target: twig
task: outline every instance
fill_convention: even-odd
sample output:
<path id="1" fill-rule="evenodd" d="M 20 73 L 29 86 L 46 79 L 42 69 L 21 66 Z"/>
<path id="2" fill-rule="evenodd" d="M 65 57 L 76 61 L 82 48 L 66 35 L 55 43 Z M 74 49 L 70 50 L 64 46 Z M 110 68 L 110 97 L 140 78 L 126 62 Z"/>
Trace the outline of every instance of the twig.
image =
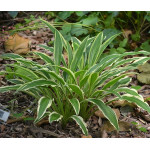
<path id="1" fill-rule="evenodd" d="M 50 135 L 51 136 L 58 137 L 56 138 L 62 137 L 60 135 L 48 130 L 45 130 L 41 128 L 34 127 L 30 127 L 28 128 L 31 132 L 35 133 L 39 133 L 39 132 Z"/>

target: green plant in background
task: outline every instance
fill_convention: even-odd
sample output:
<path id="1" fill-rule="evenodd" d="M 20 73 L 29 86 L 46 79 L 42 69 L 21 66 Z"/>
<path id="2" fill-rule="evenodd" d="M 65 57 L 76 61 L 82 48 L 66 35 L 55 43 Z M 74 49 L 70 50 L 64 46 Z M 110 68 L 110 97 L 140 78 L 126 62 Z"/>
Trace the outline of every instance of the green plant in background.
<path id="1" fill-rule="evenodd" d="M 89 35 L 83 40 L 81 41 L 75 37 L 71 39 L 71 44 L 66 40 L 64 38 L 61 33 L 48 22 L 41 19 L 42 23 L 49 27 L 51 31 L 55 34 L 54 46 L 53 48 L 43 45 L 44 48 L 53 52 L 54 59 L 41 52 L 33 52 L 34 54 L 39 56 L 45 63 L 43 66 L 34 61 L 28 60 L 17 54 L 5 54 L 1 57 L 11 59 L 16 61 L 16 63 L 8 65 L 13 69 L 11 70 L 1 72 L 1 74 L 9 74 L 13 75 L 13 78 L 8 80 L 14 85 L 8 86 L 0 87 L 0 92 L 6 92 L 14 89 L 16 92 L 24 92 L 34 97 L 38 100 L 37 115 L 35 122 L 36 123 L 48 115 L 49 122 L 57 121 L 61 121 L 62 126 L 65 127 L 68 121 L 75 120 L 82 130 L 85 135 L 88 135 L 87 126 L 85 122 L 90 118 L 97 109 L 100 109 L 106 117 L 117 130 L 119 129 L 118 122 L 115 112 L 108 105 L 110 102 L 118 100 L 126 100 L 135 103 L 140 107 L 149 112 L 150 112 L 150 107 L 137 92 L 135 89 L 124 87 L 132 80 L 128 75 L 135 72 L 126 73 L 129 70 L 134 70 L 138 65 L 143 63 L 150 59 L 149 57 L 136 57 L 124 59 L 124 56 L 141 54 L 148 55 L 150 54 L 146 51 L 136 52 L 128 52 L 121 54 L 116 54 L 108 55 L 105 57 L 101 57 L 106 47 L 119 35 L 116 34 L 105 40 L 103 36 L 103 32 L 101 32 L 95 37 L 89 38 Z M 108 95 L 112 94 L 116 97 L 112 100 L 105 103 L 104 99 Z M 67 55 L 67 61 L 63 55 L 63 51 L 66 51 Z"/>
<path id="2" fill-rule="evenodd" d="M 147 133 L 147 129 L 145 127 L 141 127 L 143 126 L 136 122 L 131 122 L 132 124 L 136 126 L 136 128 L 142 132 L 143 132 Z"/>
<path id="3" fill-rule="evenodd" d="M 150 12 L 146 11 L 148 12 L 140 11 L 130 11 L 126 12 L 123 13 L 125 13 L 127 17 L 126 22 L 127 25 L 131 24 L 133 26 L 135 33 L 131 35 L 132 40 L 137 41 L 139 41 L 141 37 L 141 33 L 142 33 L 150 27 L 150 23 L 149 25 L 150 19 L 149 20 L 150 16 Z"/>
<path id="4" fill-rule="evenodd" d="M 13 18 L 14 18 L 18 15 L 18 11 L 8 11 L 8 14 Z"/>

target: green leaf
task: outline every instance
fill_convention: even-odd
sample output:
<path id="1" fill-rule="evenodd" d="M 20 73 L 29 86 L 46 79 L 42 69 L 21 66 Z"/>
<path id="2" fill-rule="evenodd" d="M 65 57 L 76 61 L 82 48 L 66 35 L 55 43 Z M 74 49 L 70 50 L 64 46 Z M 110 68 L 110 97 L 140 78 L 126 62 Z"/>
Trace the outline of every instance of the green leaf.
<path id="1" fill-rule="evenodd" d="M 139 90 L 143 87 L 139 86 L 132 86 L 130 87 L 136 90 Z"/>
<path id="2" fill-rule="evenodd" d="M 105 41 L 100 48 L 100 50 L 99 55 L 97 60 L 98 62 L 101 55 L 107 46 L 121 33 L 117 34 L 116 34 L 112 36 Z"/>
<path id="3" fill-rule="evenodd" d="M 71 31 L 71 24 L 64 24 L 62 27 L 63 33 L 66 34 Z"/>
<path id="4" fill-rule="evenodd" d="M 83 99 L 84 97 L 84 93 L 83 92 L 78 85 L 72 84 L 67 85 L 78 95 Z"/>
<path id="5" fill-rule="evenodd" d="M 117 34 L 121 33 L 119 30 L 111 28 L 107 28 L 109 29 L 105 29 L 103 30 L 104 40 L 107 40 L 113 36 Z"/>
<path id="6" fill-rule="evenodd" d="M 45 63 L 49 63 L 53 65 L 54 65 L 54 63 L 49 56 L 41 52 L 35 52 L 33 53 L 39 56 L 40 56 L 41 59 L 45 61 Z"/>
<path id="7" fill-rule="evenodd" d="M 51 76 L 58 80 L 60 83 L 64 85 L 65 83 L 64 79 L 62 77 L 57 74 L 55 73 L 57 72 L 51 71 L 47 71 L 50 75 Z"/>
<path id="8" fill-rule="evenodd" d="M 49 114 L 49 123 L 52 123 L 54 121 L 60 121 L 58 120 L 62 119 L 63 116 L 56 112 L 53 112 Z"/>
<path id="9" fill-rule="evenodd" d="M 126 37 L 124 40 L 120 42 L 119 46 L 123 48 L 124 47 L 127 45 L 128 39 Z"/>
<path id="10" fill-rule="evenodd" d="M 30 69 L 23 67 L 19 65 L 12 64 L 13 68 L 14 67 L 18 69 L 14 72 L 18 74 L 23 74 L 23 75 L 32 79 L 38 79 L 39 77 Z"/>
<path id="11" fill-rule="evenodd" d="M 72 119 L 76 121 L 76 122 L 80 127 L 81 128 L 83 133 L 87 136 L 88 134 L 87 126 L 85 122 L 84 122 L 82 117 L 74 115 L 70 117 L 72 118 Z"/>
<path id="12" fill-rule="evenodd" d="M 105 83 L 104 87 L 101 89 L 104 90 L 115 84 L 115 83 L 126 76 L 126 74 L 124 74 L 120 76 L 115 78 L 114 78 L 111 80 L 106 84 Z"/>
<path id="13" fill-rule="evenodd" d="M 102 44 L 103 38 L 103 33 L 102 32 L 98 34 L 95 39 L 93 43 L 92 44 L 91 48 L 90 49 L 88 61 L 89 66 L 93 66 L 96 62 L 99 54 L 100 52 L 100 48 Z"/>
<path id="14" fill-rule="evenodd" d="M 83 34 L 85 34 L 85 36 L 88 32 L 89 31 L 81 26 L 83 25 L 74 24 L 76 25 L 72 25 L 72 27 L 71 34 L 77 36 L 77 37 Z"/>
<path id="15" fill-rule="evenodd" d="M 58 16 L 60 16 L 58 17 L 64 20 L 68 18 L 73 12 L 74 11 L 61 11 L 63 12 L 59 12 Z"/>
<path id="16" fill-rule="evenodd" d="M 73 71 L 72 71 L 69 69 L 65 67 L 55 66 L 61 69 L 67 73 L 69 76 L 70 74 L 70 76 L 76 83 L 76 79 L 74 74 Z"/>
<path id="17" fill-rule="evenodd" d="M 12 90 L 16 90 L 23 84 L 19 84 L 19 85 L 5 86 L 0 87 L 0 93 L 7 92 Z"/>
<path id="18" fill-rule="evenodd" d="M 84 76 L 79 83 L 80 88 L 82 88 L 88 81 L 88 79 L 90 75 L 89 73 L 88 75 Z"/>
<path id="19" fill-rule="evenodd" d="M 54 52 L 54 48 L 44 45 L 39 45 L 40 47 L 45 49 L 48 50 L 53 53 Z"/>
<path id="20" fill-rule="evenodd" d="M 61 62 L 62 55 L 63 45 L 61 37 L 59 32 L 56 30 L 55 33 L 54 49 L 54 61 L 55 65 L 58 65 L 59 66 Z M 56 67 L 56 72 L 59 73 L 58 67 L 57 69 Z"/>
<path id="21" fill-rule="evenodd" d="M 56 30 L 57 29 L 53 27 L 50 23 L 46 21 L 41 18 L 40 17 L 41 22 L 48 26 L 50 30 L 51 30 L 54 34 Z"/>
<path id="22" fill-rule="evenodd" d="M 11 80 L 6 80 L 14 84 L 24 84 L 24 81 L 20 79 L 9 79 Z"/>
<path id="23" fill-rule="evenodd" d="M 15 59 L 20 58 L 21 59 L 25 59 L 23 57 L 17 54 L 11 53 L 6 53 L 2 55 L 2 58 L 6 58 Z"/>
<path id="24" fill-rule="evenodd" d="M 8 11 L 8 13 L 11 17 L 15 18 L 17 16 L 18 12 L 19 11 Z"/>
<path id="25" fill-rule="evenodd" d="M 108 106 L 107 105 L 106 106 L 104 102 L 98 99 L 88 99 L 88 101 L 93 103 L 93 104 L 97 105 L 99 109 L 103 112 L 104 115 L 110 122 L 117 130 L 119 129 L 118 122 L 115 112 Z"/>
<path id="26" fill-rule="evenodd" d="M 96 16 L 91 16 L 87 17 L 84 19 L 82 21 L 84 25 L 96 25 L 97 21 L 98 23 L 99 18 Z"/>
<path id="27" fill-rule="evenodd" d="M 72 49 L 69 43 L 70 42 L 67 42 L 67 46 L 66 50 L 68 55 L 68 67 L 70 68 L 71 63 L 73 58 Z"/>
<path id="28" fill-rule="evenodd" d="M 58 85 L 54 82 L 49 80 L 41 79 L 37 79 L 39 80 L 34 80 L 31 82 L 26 83 L 21 86 L 17 91 L 24 91 L 40 86 L 53 86 L 51 87 Z"/>
<path id="29" fill-rule="evenodd" d="M 45 113 L 48 107 L 49 108 L 51 105 L 53 100 L 49 98 L 45 97 L 41 97 L 38 102 L 37 115 L 37 117 L 35 121 L 35 123 L 37 119 L 38 121 Z"/>
<path id="30" fill-rule="evenodd" d="M 71 70 L 74 71 L 76 70 L 74 69 L 76 69 L 78 64 L 80 61 L 84 51 L 86 47 L 86 42 L 87 44 L 88 37 L 86 37 L 82 42 L 75 54 L 72 61 L 71 66 Z"/>
<path id="31" fill-rule="evenodd" d="M 131 36 L 132 40 L 137 41 L 141 40 L 140 39 L 140 34 L 138 33 L 133 34 Z"/>
<path id="32" fill-rule="evenodd" d="M 123 47 L 118 47 L 117 50 L 118 53 L 122 54 L 127 51 L 125 50 L 127 49 L 121 48 Z"/>
<path id="33" fill-rule="evenodd" d="M 142 44 L 140 47 L 142 49 L 146 51 L 150 52 L 150 40 L 148 40 L 143 43 Z"/>
<path id="34" fill-rule="evenodd" d="M 116 61 L 119 56 L 118 54 L 114 54 L 112 55 L 107 56 L 102 59 L 101 59 L 99 63 L 92 66 L 88 69 L 85 75 L 87 75 L 93 72 L 99 72 L 99 69 L 104 70 L 102 69 L 101 69 L 103 64 L 104 67 L 103 68 L 106 66 L 108 66 L 115 62 L 115 59 Z"/>
<path id="35" fill-rule="evenodd" d="M 118 87 L 127 85 L 131 82 L 131 78 L 129 77 L 125 77 L 123 78 L 118 81 L 112 86 L 111 86 L 110 90 L 116 89 Z"/>
<path id="36" fill-rule="evenodd" d="M 95 72 L 97 73 L 91 73 L 89 78 L 88 79 L 89 85 L 90 87 L 93 86 L 93 85 L 97 79 L 99 75 L 99 73 Z"/>
<path id="37" fill-rule="evenodd" d="M 138 67 L 136 66 L 143 64 L 149 60 L 150 60 L 150 57 L 140 57 L 140 58 L 136 60 L 132 63 L 131 62 L 130 66 Z"/>
<path id="38" fill-rule="evenodd" d="M 128 94 L 122 96 L 123 101 L 124 100 L 126 100 L 132 103 L 134 103 L 138 105 L 140 107 L 150 113 L 150 107 L 147 103 L 142 101 L 139 97 L 131 96 L 133 95 L 126 95 Z"/>
<path id="39" fill-rule="evenodd" d="M 145 127 L 144 127 L 137 128 L 141 131 L 147 133 L 147 129 Z"/>
<path id="40" fill-rule="evenodd" d="M 75 11 L 76 15 L 81 17 L 87 14 L 89 11 L 76 11 L 76 13 Z"/>
<path id="41" fill-rule="evenodd" d="M 135 89 L 131 89 L 127 87 L 123 87 L 113 90 L 116 92 L 124 92 L 130 94 L 134 96 L 139 96 L 139 95 Z"/>
<path id="42" fill-rule="evenodd" d="M 75 111 L 76 115 L 79 115 L 80 109 L 80 104 L 78 100 L 79 99 L 74 98 L 69 100 Z"/>

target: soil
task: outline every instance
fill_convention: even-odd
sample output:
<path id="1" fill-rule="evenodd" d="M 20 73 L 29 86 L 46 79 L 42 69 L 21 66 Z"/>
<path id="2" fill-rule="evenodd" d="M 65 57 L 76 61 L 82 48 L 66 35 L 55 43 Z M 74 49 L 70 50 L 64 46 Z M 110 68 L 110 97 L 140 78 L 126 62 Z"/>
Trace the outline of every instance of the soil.
<path id="1" fill-rule="evenodd" d="M 65 129 L 62 128 L 60 124 L 55 122 L 50 124 L 45 120 L 36 125 L 34 125 L 33 121 L 36 104 L 32 105 L 34 100 L 35 99 L 23 93 L 16 94 L 13 92 L 9 92 L 5 93 L 0 93 L 0 108 L 9 110 L 11 112 L 7 122 L 5 123 L 0 120 L 0 138 L 76 138 L 83 137 L 82 131 L 75 122 L 68 123 Z M 118 107 L 120 114 L 119 121 L 123 123 L 124 128 L 118 132 L 114 131 L 110 131 L 111 127 L 106 119 L 103 119 L 94 115 L 90 118 L 87 122 L 89 133 L 93 138 L 150 138 L 150 115 L 146 112 L 141 109 L 137 108 L 129 109 L 126 113 L 122 107 Z M 20 35 L 24 37 L 30 38 L 32 42 L 31 47 L 31 51 L 40 51 L 46 53 L 51 56 L 52 55 L 50 52 L 43 49 L 38 46 L 40 44 L 47 44 L 54 39 L 53 35 L 47 27 L 42 29 L 34 30 L 28 30 L 19 32 Z M 137 80 L 135 75 L 132 80 L 129 86 L 135 85 L 133 86 L 139 85 L 143 87 L 138 91 L 145 99 L 150 97 L 150 85 L 140 85 Z M 8 31 L 7 33 L 0 33 L 2 35 L 0 38 L 0 55 L 5 53 L 4 45 L 4 37 L 8 35 Z M 0 71 L 5 70 L 5 64 L 12 63 L 12 61 L 4 60 L 0 58 Z M 1 74 L 0 79 L 0 86 L 9 85 L 5 78 Z M 144 132 L 140 131 L 139 127 L 144 127 L 148 132 Z M 142 126 L 138 127 L 132 124 L 132 122 L 137 122 Z M 39 63 L 43 63 L 40 60 Z M 20 115 L 14 115 L 16 114 L 21 114 Z M 108 128 L 107 130 L 106 125 Z M 24 56 L 27 57 L 29 56 Z"/>

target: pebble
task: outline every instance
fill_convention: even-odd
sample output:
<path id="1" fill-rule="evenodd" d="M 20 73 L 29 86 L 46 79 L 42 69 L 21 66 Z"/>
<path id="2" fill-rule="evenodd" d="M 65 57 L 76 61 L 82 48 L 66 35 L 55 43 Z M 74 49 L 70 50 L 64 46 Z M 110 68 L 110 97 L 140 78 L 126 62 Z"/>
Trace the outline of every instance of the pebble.
<path id="1" fill-rule="evenodd" d="M 33 31 L 33 35 L 36 36 L 37 32 L 38 31 Z"/>
<path id="2" fill-rule="evenodd" d="M 147 130 L 150 130 L 150 127 L 148 127 Z"/>
<path id="3" fill-rule="evenodd" d="M 22 132 L 24 130 L 20 127 L 16 127 L 15 130 L 19 132 Z"/>
<path id="4" fill-rule="evenodd" d="M 107 138 L 108 136 L 107 132 L 104 130 L 102 132 L 102 136 L 100 137 L 104 138 Z"/>

